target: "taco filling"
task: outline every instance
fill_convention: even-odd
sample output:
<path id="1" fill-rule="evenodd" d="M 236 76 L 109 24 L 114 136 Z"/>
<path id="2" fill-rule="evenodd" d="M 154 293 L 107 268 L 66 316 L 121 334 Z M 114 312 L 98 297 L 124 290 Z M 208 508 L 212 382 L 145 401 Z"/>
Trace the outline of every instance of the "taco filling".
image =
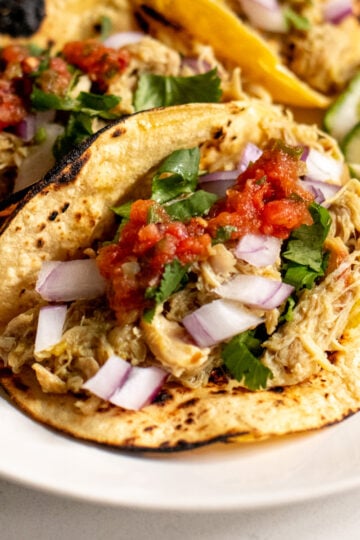
<path id="1" fill-rule="evenodd" d="M 359 302 L 359 188 L 356 180 L 350 180 L 335 141 L 314 127 L 296 124 L 288 114 L 257 99 L 223 104 L 191 104 L 141 112 L 105 128 L 73 154 L 73 160 L 29 191 L 11 216 L 3 223 L 0 238 L 1 293 L 0 382 L 17 404 L 37 420 L 81 438 L 131 449 L 180 449 L 245 435 L 257 438 L 313 429 L 339 420 L 359 409 L 360 395 L 358 371 L 356 325 Z"/>
<path id="2" fill-rule="evenodd" d="M 102 40 L 95 38 L 66 42 L 59 51 L 53 46 L 42 48 L 33 44 L 10 44 L 0 49 L 0 199 L 13 192 L 21 190 L 42 177 L 76 145 L 87 139 L 108 123 L 125 115 L 153 107 L 174 105 L 191 102 L 215 102 L 241 98 L 244 94 L 239 69 L 226 70 L 216 59 L 210 47 L 192 43 L 187 45 L 188 56 L 140 31 L 114 33 Z"/>
<path id="3" fill-rule="evenodd" d="M 327 156 L 325 162 L 333 173 L 332 183 L 323 182 L 317 192 L 306 179 L 312 153 L 302 146 L 290 147 L 278 139 L 262 149 L 252 144 L 245 145 L 237 170 L 212 173 L 199 172 L 200 148 L 177 150 L 166 159 L 151 179 L 151 198 L 131 201 L 112 209 L 121 219 L 114 239 L 87 254 L 90 258 L 67 262 L 53 261 L 44 263 L 35 286 L 44 302 L 12 320 L 0 340 L 0 354 L 16 373 L 26 364 L 31 365 L 44 392 L 60 393 L 84 391 L 126 408 L 139 408 L 155 397 L 165 379 L 173 379 L 190 388 L 206 385 L 215 368 L 252 390 L 297 384 L 322 369 L 333 369 L 328 354 L 337 349 L 347 321 L 353 278 L 349 271 L 350 263 L 342 264 L 349 251 L 342 239 L 330 234 L 332 219 L 328 210 L 316 201 L 326 202 L 340 190 L 342 164 Z M 144 390 L 133 388 L 138 394 L 122 401 L 118 396 L 120 388 L 128 383 L 131 365 L 151 377 Z M 315 329 L 311 325 L 312 312 L 327 307 L 328 311 Z M 124 367 L 118 378 L 109 364 Z M 317 295 L 308 293 L 317 285 Z"/>

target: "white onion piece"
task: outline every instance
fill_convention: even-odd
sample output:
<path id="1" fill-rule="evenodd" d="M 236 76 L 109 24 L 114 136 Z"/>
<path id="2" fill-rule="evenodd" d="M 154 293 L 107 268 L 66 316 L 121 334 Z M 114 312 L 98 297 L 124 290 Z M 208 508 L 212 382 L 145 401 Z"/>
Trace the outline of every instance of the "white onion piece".
<path id="1" fill-rule="evenodd" d="M 133 366 L 124 384 L 113 393 L 109 400 L 113 404 L 120 407 L 131 410 L 138 410 L 150 403 L 155 397 L 159 391 L 167 375 L 165 371 L 155 366 L 147 367 L 143 367 Z"/>
<path id="2" fill-rule="evenodd" d="M 65 302 L 83 299 L 93 299 L 105 293 L 105 279 L 100 275 L 95 259 L 84 259 L 82 260 L 60 261 L 48 261 L 44 262 L 39 274 L 35 289 L 45 300 L 52 301 L 60 301 Z"/>
<path id="3" fill-rule="evenodd" d="M 104 40 L 103 43 L 106 47 L 117 49 L 127 45 L 137 43 L 142 40 L 145 36 L 145 34 L 141 32 L 135 31 L 128 32 L 119 32 L 111 35 Z"/>
<path id="4" fill-rule="evenodd" d="M 313 148 L 311 148 L 306 159 L 307 172 L 304 179 L 315 181 L 326 182 L 337 184 L 341 184 L 341 179 L 343 172 L 343 163 L 330 156 L 322 154 L 321 152 Z"/>
<path id="5" fill-rule="evenodd" d="M 340 23 L 346 17 L 353 14 L 353 9 L 352 0 L 327 0 L 323 8 L 323 12 L 324 18 L 327 22 L 330 22 L 336 24 Z"/>
<path id="6" fill-rule="evenodd" d="M 315 202 L 319 204 L 324 206 L 327 201 L 336 195 L 341 188 L 341 186 L 324 182 L 317 181 L 305 179 L 300 184 L 311 193 L 315 196 Z"/>
<path id="7" fill-rule="evenodd" d="M 64 128 L 58 124 L 49 124 L 45 127 L 46 133 L 46 138 L 41 144 L 33 147 L 27 157 L 24 159 L 19 168 L 14 187 L 14 192 L 19 191 L 29 186 L 42 178 L 55 164 L 55 158 L 52 152 L 52 149 L 56 139 L 64 130 Z"/>
<path id="8" fill-rule="evenodd" d="M 67 306 L 63 305 L 56 306 L 43 306 L 39 311 L 37 330 L 35 340 L 34 352 L 37 353 L 50 348 L 61 341 L 67 310 Z"/>
<path id="9" fill-rule="evenodd" d="M 280 255 L 281 245 L 281 239 L 269 235 L 265 235 L 246 233 L 239 241 L 234 251 L 236 257 L 249 263 L 256 267 L 262 267 L 274 264 Z"/>
<path id="10" fill-rule="evenodd" d="M 86 381 L 82 386 L 82 388 L 87 390 L 99 397 L 105 400 L 109 400 L 116 390 L 124 384 L 132 368 L 131 364 L 120 357 L 116 355 L 111 355 L 107 360 L 100 368 L 95 375 Z"/>
<path id="11" fill-rule="evenodd" d="M 250 328 L 254 328 L 261 323 L 263 319 L 255 315 L 235 302 L 229 300 L 219 299 L 204 305 L 184 318 L 182 322 L 186 329 L 191 335 L 199 347 L 208 347 L 232 337 Z"/>
<path id="12" fill-rule="evenodd" d="M 266 31 L 283 33 L 287 32 L 287 26 L 285 18 L 277 0 L 239 0 L 242 8 L 244 12 L 254 26 Z"/>
<path id="13" fill-rule="evenodd" d="M 262 154 L 262 150 L 256 145 L 250 142 L 245 145 L 241 155 L 238 170 L 240 174 L 245 171 L 251 163 L 254 163 Z"/>
<path id="14" fill-rule="evenodd" d="M 214 292 L 223 298 L 235 300 L 250 306 L 256 307 L 268 310 L 274 309 L 284 302 L 293 291 L 294 287 L 283 282 L 256 275 L 238 275 L 227 282 L 222 284 L 214 289 Z"/>

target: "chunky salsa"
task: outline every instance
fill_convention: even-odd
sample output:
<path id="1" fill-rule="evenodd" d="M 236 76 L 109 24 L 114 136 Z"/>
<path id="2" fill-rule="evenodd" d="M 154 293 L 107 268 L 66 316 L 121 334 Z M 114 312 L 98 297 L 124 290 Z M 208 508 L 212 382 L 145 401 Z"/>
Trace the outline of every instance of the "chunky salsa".
<path id="1" fill-rule="evenodd" d="M 100 271 L 110 284 L 109 301 L 121 323 L 133 321 L 152 303 L 147 299 L 146 289 L 159 285 L 165 265 L 177 260 L 183 265 L 206 260 L 211 254 L 211 247 L 223 229 L 229 231 L 228 240 L 237 240 L 247 233 L 257 233 L 270 235 L 283 239 L 287 238 L 293 230 L 303 224 L 310 225 L 313 221 L 308 208 L 313 199 L 313 195 L 302 187 L 299 180 L 299 156 L 277 143 L 263 152 L 259 159 L 248 167 L 246 171 L 240 174 L 234 186 L 227 190 L 226 196 L 214 204 L 207 215 L 200 217 L 192 217 L 184 222 L 172 219 L 164 206 L 153 200 L 137 200 L 131 206 L 129 218 L 121 228 L 119 241 L 101 248 L 97 259 Z"/>

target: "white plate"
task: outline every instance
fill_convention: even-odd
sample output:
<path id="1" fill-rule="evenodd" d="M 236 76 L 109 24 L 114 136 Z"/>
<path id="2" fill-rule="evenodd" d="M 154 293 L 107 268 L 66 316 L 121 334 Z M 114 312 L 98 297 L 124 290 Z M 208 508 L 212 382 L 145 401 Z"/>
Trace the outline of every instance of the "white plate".
<path id="1" fill-rule="evenodd" d="M 249 509 L 272 506 L 309 499 L 337 492 L 360 485 L 360 414 L 352 417 L 338 425 L 313 433 L 265 443 L 234 445 L 217 445 L 192 451 L 164 455 L 144 454 L 130 454 L 82 443 L 53 432 L 29 419 L 7 402 L 0 392 L 0 419 L 1 433 L 0 456 L 0 475 L 29 486 L 88 501 L 137 508 L 184 510 L 218 510 Z"/>

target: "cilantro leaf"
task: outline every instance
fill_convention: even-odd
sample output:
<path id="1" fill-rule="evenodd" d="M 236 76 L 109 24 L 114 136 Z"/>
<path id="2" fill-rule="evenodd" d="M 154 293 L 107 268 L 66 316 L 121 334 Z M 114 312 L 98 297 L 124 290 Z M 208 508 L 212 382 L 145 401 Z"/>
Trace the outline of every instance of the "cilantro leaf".
<path id="1" fill-rule="evenodd" d="M 175 220 L 185 221 L 194 216 L 202 216 L 207 213 L 218 198 L 217 195 L 202 190 L 198 190 L 186 198 L 164 206 L 167 213 Z"/>
<path id="2" fill-rule="evenodd" d="M 75 113 L 70 115 L 68 122 L 63 133 L 57 137 L 53 149 L 54 156 L 58 160 L 73 149 L 74 147 L 93 134 L 92 121 L 88 115 L 81 113 Z"/>
<path id="3" fill-rule="evenodd" d="M 106 119 L 114 119 L 119 115 L 109 112 L 121 101 L 116 95 L 101 95 L 88 92 L 80 92 L 76 98 L 71 98 L 69 95 L 61 96 L 51 93 L 47 93 L 35 86 L 32 91 L 31 96 L 31 101 L 33 108 L 40 111 L 51 110 L 81 112 L 93 116 L 99 116 Z"/>
<path id="4" fill-rule="evenodd" d="M 309 19 L 298 13 L 290 7 L 286 7 L 283 11 L 284 18 L 289 28 L 293 28 L 300 31 L 306 31 L 310 29 L 311 25 Z"/>
<path id="5" fill-rule="evenodd" d="M 144 110 L 156 107 L 175 105 L 198 102 L 219 102 L 221 97 L 220 80 L 217 74 L 217 70 L 214 69 L 206 73 L 187 77 L 164 76 L 151 74 L 142 74 L 139 79 L 138 85 L 134 97 L 134 106 L 136 111 Z"/>
<path id="6" fill-rule="evenodd" d="M 282 253 L 282 268 L 284 281 L 294 286 L 298 290 L 304 287 L 311 288 L 317 278 L 324 275 L 328 262 L 328 254 L 323 250 L 323 245 L 329 231 L 331 223 L 331 217 L 328 211 L 316 203 L 312 203 L 309 208 L 311 214 L 314 222 L 311 226 L 303 225 L 293 231 L 288 240 Z"/>
<path id="7" fill-rule="evenodd" d="M 117 215 L 123 218 L 128 220 L 130 218 L 130 214 L 131 208 L 133 201 L 129 201 L 117 207 L 111 207 L 111 210 Z"/>
<path id="8" fill-rule="evenodd" d="M 166 158 L 159 168 L 152 181 L 152 199 L 160 203 L 166 202 L 184 193 L 191 193 L 196 189 L 197 183 L 200 154 L 199 147 L 189 149 L 183 149 L 175 151 Z"/>
<path id="9" fill-rule="evenodd" d="M 224 243 L 229 240 L 231 239 L 232 233 L 237 231 L 237 227 L 229 225 L 225 225 L 217 228 L 215 237 L 213 238 L 212 243 L 214 245 L 220 243 Z"/>
<path id="10" fill-rule="evenodd" d="M 156 287 L 149 287 L 146 289 L 145 296 L 146 299 L 153 299 L 155 302 L 155 306 L 164 302 L 166 300 L 175 292 L 182 288 L 187 283 L 187 274 L 189 266 L 181 264 L 178 259 L 174 259 L 173 261 L 165 265 L 164 270 L 160 284 Z M 155 307 L 153 307 L 145 312 L 143 316 L 146 322 L 151 323 L 155 312 Z"/>
<path id="11" fill-rule="evenodd" d="M 269 368 L 263 365 L 258 357 L 262 354 L 261 340 L 256 338 L 254 331 L 246 331 L 232 338 L 222 349 L 222 357 L 225 365 L 233 377 L 237 380 L 244 383 L 246 387 L 251 390 L 255 390 L 266 387 L 267 380 L 273 376 Z"/>

